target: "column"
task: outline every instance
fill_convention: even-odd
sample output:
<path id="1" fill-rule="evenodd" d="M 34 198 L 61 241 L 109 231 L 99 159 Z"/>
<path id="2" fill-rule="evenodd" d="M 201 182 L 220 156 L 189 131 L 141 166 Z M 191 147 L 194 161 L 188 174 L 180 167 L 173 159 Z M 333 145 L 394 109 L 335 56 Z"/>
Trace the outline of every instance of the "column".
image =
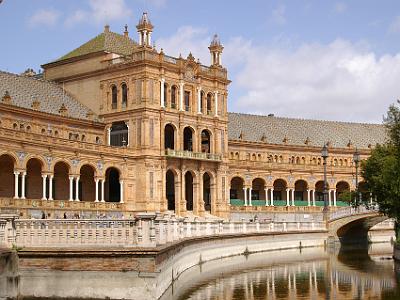
<path id="1" fill-rule="evenodd" d="M 310 194 L 310 190 L 308 188 L 307 190 L 307 196 L 308 206 L 312 205 L 311 204 Z"/>
<path id="2" fill-rule="evenodd" d="M 99 202 L 99 196 L 98 198 L 99 194 L 99 190 L 98 187 L 99 179 L 96 178 L 95 181 L 95 202 Z"/>
<path id="3" fill-rule="evenodd" d="M 271 206 L 274 206 L 273 191 L 274 191 L 273 186 L 270 190 L 270 196 Z"/>
<path id="4" fill-rule="evenodd" d="M 215 110 L 215 115 L 217 118 L 218 114 L 218 91 L 215 91 L 215 108 L 214 106 Z"/>
<path id="5" fill-rule="evenodd" d="M 315 195 L 315 190 L 312 190 L 312 194 L 313 206 L 316 206 Z"/>
<path id="6" fill-rule="evenodd" d="M 162 108 L 165 108 L 164 90 L 164 86 L 165 80 L 163 77 L 160 82 L 161 86 L 160 87 L 160 104 Z"/>
<path id="7" fill-rule="evenodd" d="M 147 35 L 148 41 L 148 45 L 151 46 L 151 32 L 149 31 Z"/>
<path id="8" fill-rule="evenodd" d="M 69 176 L 69 201 L 73 201 L 73 182 L 74 178 L 73 176 Z"/>
<path id="9" fill-rule="evenodd" d="M 46 195 L 46 186 L 47 174 L 43 174 L 42 177 L 42 191 L 43 193 L 42 200 L 47 200 Z"/>
<path id="10" fill-rule="evenodd" d="M 75 193 L 75 201 L 80 201 L 79 196 L 79 182 L 80 178 L 78 175 L 76 178 Z"/>
<path id="11" fill-rule="evenodd" d="M 336 200 L 336 189 L 334 189 L 333 192 L 333 204 L 336 208 L 337 205 Z"/>
<path id="12" fill-rule="evenodd" d="M 19 176 L 20 172 L 19 171 L 15 171 L 14 173 L 15 177 L 15 181 L 14 186 L 15 187 L 14 194 L 14 199 L 19 199 L 19 190 L 18 186 L 19 180 Z"/>
<path id="13" fill-rule="evenodd" d="M 26 198 L 25 195 L 25 179 L 26 173 L 25 171 L 21 173 L 22 177 L 20 178 L 22 179 L 21 186 L 22 190 L 21 191 L 21 199 L 25 199 Z"/>
<path id="14" fill-rule="evenodd" d="M 329 189 L 328 192 L 328 205 L 331 206 L 332 206 L 332 202 L 331 197 L 332 199 L 331 194 L 332 190 Z"/>
<path id="15" fill-rule="evenodd" d="M 244 205 L 247 206 L 247 189 L 245 188 L 243 188 L 244 198 Z"/>
<path id="16" fill-rule="evenodd" d="M 295 202 L 293 201 L 295 201 L 294 196 L 294 189 L 291 189 L 291 191 L 292 197 L 291 195 L 292 199 L 292 206 L 295 206 Z"/>
<path id="17" fill-rule="evenodd" d="M 140 32 L 138 32 L 139 45 L 142 45 L 143 44 L 142 33 Z"/>
<path id="18" fill-rule="evenodd" d="M 197 91 L 198 105 L 198 114 L 202 114 L 201 99 L 201 87 L 198 87 Z"/>
<path id="19" fill-rule="evenodd" d="M 53 200 L 53 181 L 54 175 L 52 174 L 50 175 L 49 176 L 49 196 L 48 200 Z"/>
<path id="20" fill-rule="evenodd" d="M 180 105 L 179 109 L 180 111 L 184 111 L 184 84 L 182 81 L 179 85 L 180 90 L 179 91 L 179 107 Z"/>
<path id="21" fill-rule="evenodd" d="M 289 197 L 290 199 L 289 195 L 290 197 L 289 190 L 287 187 L 286 192 L 286 199 L 287 197 L 286 202 L 286 206 L 290 206 L 290 200 Z"/>
<path id="22" fill-rule="evenodd" d="M 250 186 L 249 191 L 249 206 L 252 206 L 252 189 Z"/>
<path id="23" fill-rule="evenodd" d="M 268 195 L 268 189 L 266 188 L 264 189 L 265 193 L 265 202 L 266 200 L 265 206 L 269 206 Z"/>
<path id="24" fill-rule="evenodd" d="M 105 194 L 104 190 L 105 191 L 104 187 L 105 181 L 105 179 L 101 179 L 101 202 L 105 202 Z"/>
<path id="25" fill-rule="evenodd" d="M 112 144 L 111 143 L 111 134 L 110 136 L 111 132 L 111 128 L 107 128 L 107 133 L 108 141 L 108 145 Z"/>
<path id="26" fill-rule="evenodd" d="M 124 184 L 123 180 L 120 180 L 120 203 L 124 203 L 124 187 L 123 182 Z"/>
<path id="27" fill-rule="evenodd" d="M 143 45 L 147 45 L 147 32 L 145 29 L 143 32 Z"/>

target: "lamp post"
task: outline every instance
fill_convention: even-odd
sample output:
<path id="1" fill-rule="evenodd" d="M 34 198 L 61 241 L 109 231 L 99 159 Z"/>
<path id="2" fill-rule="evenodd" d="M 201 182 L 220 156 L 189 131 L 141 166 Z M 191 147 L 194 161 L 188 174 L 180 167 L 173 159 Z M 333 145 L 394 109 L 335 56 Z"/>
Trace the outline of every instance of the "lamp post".
<path id="1" fill-rule="evenodd" d="M 321 151 L 321 155 L 323 159 L 324 173 L 324 180 L 323 193 L 324 205 L 323 212 L 325 221 L 327 218 L 327 214 L 329 210 L 328 203 L 328 198 L 327 179 L 327 159 L 329 155 L 328 148 L 326 144 L 325 143 Z"/>
<path id="2" fill-rule="evenodd" d="M 360 154 L 357 148 L 353 155 L 353 160 L 355 164 L 356 171 L 355 176 L 356 176 L 355 178 L 356 184 L 355 182 L 356 188 L 356 199 L 355 197 L 356 202 L 356 206 L 358 206 L 360 204 L 358 203 L 360 199 L 359 194 L 359 190 L 358 175 L 358 171 L 360 159 Z"/>

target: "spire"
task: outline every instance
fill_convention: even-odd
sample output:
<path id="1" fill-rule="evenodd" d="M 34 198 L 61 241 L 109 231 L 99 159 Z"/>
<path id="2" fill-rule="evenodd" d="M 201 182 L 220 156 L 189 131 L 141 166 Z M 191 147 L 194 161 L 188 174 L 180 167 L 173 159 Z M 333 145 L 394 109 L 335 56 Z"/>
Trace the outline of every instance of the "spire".
<path id="1" fill-rule="evenodd" d="M 222 52 L 224 48 L 221 43 L 219 38 L 217 34 L 216 33 L 213 37 L 213 38 L 209 47 L 208 47 L 210 51 L 211 57 L 211 65 L 214 66 L 221 66 L 222 64 L 221 58 Z"/>
<path id="2" fill-rule="evenodd" d="M 144 46 L 151 46 L 151 34 L 154 28 L 146 12 L 144 12 L 137 26 L 136 26 L 139 36 L 139 45 Z"/>

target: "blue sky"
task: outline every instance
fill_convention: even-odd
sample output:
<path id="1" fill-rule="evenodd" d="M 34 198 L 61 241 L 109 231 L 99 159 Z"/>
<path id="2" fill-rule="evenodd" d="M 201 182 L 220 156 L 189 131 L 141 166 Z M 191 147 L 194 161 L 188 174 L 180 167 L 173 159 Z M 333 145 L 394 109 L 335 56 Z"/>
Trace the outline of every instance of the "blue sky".
<path id="1" fill-rule="evenodd" d="M 113 31 L 122 33 L 124 24 L 128 24 L 131 37 L 136 38 L 135 26 L 142 12 L 147 11 L 155 27 L 153 38 L 158 49 L 163 48 L 168 54 L 188 56 L 189 50 L 205 64 L 209 64 L 208 45 L 213 34 L 218 33 L 224 46 L 223 63 L 228 69 L 232 83 L 229 88 L 229 110 L 260 114 L 274 113 L 279 116 L 367 122 L 380 122 L 388 106 L 400 96 L 400 1 L 220 1 L 146 0 L 71 0 L 67 1 L 51 0 L 4 0 L 0 5 L 1 70 L 18 73 L 31 66 L 36 70 L 43 64 L 59 57 L 100 33 L 107 22 Z"/>

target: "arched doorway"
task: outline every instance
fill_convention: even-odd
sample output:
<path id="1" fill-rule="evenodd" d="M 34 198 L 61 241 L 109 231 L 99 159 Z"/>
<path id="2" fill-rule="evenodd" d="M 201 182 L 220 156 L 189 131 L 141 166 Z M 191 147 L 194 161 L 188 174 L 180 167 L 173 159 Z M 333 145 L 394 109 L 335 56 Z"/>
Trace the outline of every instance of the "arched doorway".
<path id="1" fill-rule="evenodd" d="M 273 191 L 274 205 L 279 206 L 279 205 L 282 206 L 286 205 L 287 195 L 286 191 L 287 189 L 287 184 L 285 180 L 281 179 L 278 179 L 274 181 L 273 186 L 274 190 Z"/>
<path id="2" fill-rule="evenodd" d="M 193 176 L 191 172 L 189 171 L 187 171 L 185 175 L 185 192 L 186 206 L 186 210 L 189 211 L 193 211 L 193 193 L 194 195 L 193 188 Z"/>
<path id="3" fill-rule="evenodd" d="M 265 203 L 266 198 L 265 197 L 265 182 L 263 179 L 259 178 L 255 178 L 252 182 L 251 201 L 256 200 L 251 204 L 254 205 L 260 204 L 264 205 Z M 264 200 L 262 204 L 260 200 Z"/>
<path id="4" fill-rule="evenodd" d="M 297 180 L 295 183 L 295 188 L 294 195 L 295 205 L 304 206 L 308 204 L 304 202 L 310 200 L 308 199 L 307 198 L 307 191 L 308 185 L 306 181 L 302 180 Z"/>
<path id="5" fill-rule="evenodd" d="M 211 145 L 210 134 L 208 130 L 203 130 L 201 133 L 201 152 L 210 153 L 211 151 Z"/>
<path id="6" fill-rule="evenodd" d="M 244 184 L 244 180 L 240 177 L 234 177 L 231 179 L 230 188 L 230 204 L 233 205 L 244 205 L 244 190 L 243 192 Z"/>
<path id="7" fill-rule="evenodd" d="M 14 173 L 14 169 L 15 161 L 12 156 L 4 154 L 0 156 L 0 179 L 1 177 L 0 184 L 0 197 L 13 197 L 14 195 L 14 188 L 15 190 L 14 184 L 15 178 Z"/>
<path id="8" fill-rule="evenodd" d="M 344 206 L 349 204 L 351 200 L 350 187 L 349 183 L 348 183 L 344 181 L 341 181 L 336 184 L 336 191 L 337 205 L 340 206 Z"/>
<path id="9" fill-rule="evenodd" d="M 170 124 L 168 124 L 165 126 L 164 135 L 164 143 L 165 149 L 174 149 L 175 141 L 175 131 L 174 127 Z"/>
<path id="10" fill-rule="evenodd" d="M 316 206 L 324 206 L 324 197 L 323 193 L 324 189 L 324 181 L 317 181 L 315 185 L 315 194 Z M 329 194 L 329 185 L 327 182 L 327 190 Z M 329 205 L 329 202 L 326 204 Z M 329 197 L 327 200 L 328 201 Z"/>
<path id="11" fill-rule="evenodd" d="M 175 176 L 173 172 L 174 171 L 168 170 L 166 174 L 166 190 L 167 206 L 168 210 L 175 211 Z"/>
<path id="12" fill-rule="evenodd" d="M 53 192 L 53 198 L 57 200 L 68 200 L 69 198 L 69 166 L 64 162 L 57 162 L 54 167 Z"/>
<path id="13" fill-rule="evenodd" d="M 191 128 L 189 127 L 185 127 L 183 133 L 184 137 L 184 141 L 183 148 L 185 151 L 193 151 L 193 132 Z"/>
<path id="14" fill-rule="evenodd" d="M 80 170 L 79 190 L 80 198 L 81 201 L 95 201 L 95 189 L 96 189 L 94 176 L 95 178 L 95 171 L 93 167 L 89 165 L 83 165 Z"/>
<path id="15" fill-rule="evenodd" d="M 112 167 L 106 170 L 105 183 L 105 201 L 108 202 L 120 202 L 120 176 L 119 172 L 116 168 Z"/>
<path id="16" fill-rule="evenodd" d="M 211 178 L 210 176 L 207 172 L 203 174 L 203 196 L 204 206 L 204 210 L 207 211 L 211 212 Z"/>
<path id="17" fill-rule="evenodd" d="M 30 199 L 41 199 L 43 196 L 43 189 L 42 168 L 42 164 L 40 160 L 34 158 L 30 158 L 28 162 L 26 167 L 27 173 L 26 172 L 25 193 L 27 198 Z"/>
<path id="18" fill-rule="evenodd" d="M 358 184 L 359 197 L 361 198 L 360 201 L 362 201 L 366 202 L 371 200 L 371 196 L 367 185 L 366 182 L 362 181 Z"/>

